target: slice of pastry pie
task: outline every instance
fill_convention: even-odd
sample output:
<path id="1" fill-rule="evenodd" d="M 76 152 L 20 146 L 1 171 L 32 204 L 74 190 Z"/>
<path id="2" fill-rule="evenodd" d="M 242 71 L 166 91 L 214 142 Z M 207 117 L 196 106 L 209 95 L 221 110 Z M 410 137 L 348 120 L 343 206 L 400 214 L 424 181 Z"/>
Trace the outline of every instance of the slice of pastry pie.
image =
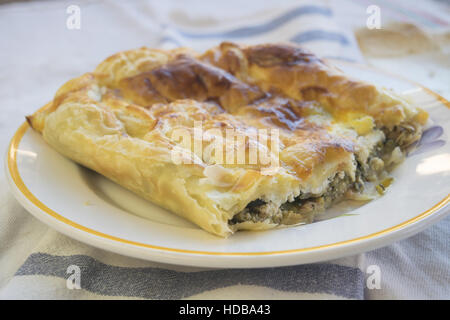
<path id="1" fill-rule="evenodd" d="M 311 222 L 315 214 L 344 198 L 372 199 L 374 187 L 381 191 L 389 182 L 386 172 L 402 159 L 406 149 L 420 138 L 428 114 L 389 91 L 348 77 L 337 69 L 301 48 L 290 44 L 271 44 L 244 46 L 226 42 L 200 55 L 187 49 L 161 50 L 144 48 L 118 53 L 105 60 L 92 72 L 71 80 L 58 90 L 52 102 L 27 118 L 32 128 L 41 133 L 46 142 L 66 157 L 99 173 L 154 203 L 190 220 L 205 230 L 220 236 L 226 236 L 240 229 L 255 230 L 269 229 L 277 226 Z"/>

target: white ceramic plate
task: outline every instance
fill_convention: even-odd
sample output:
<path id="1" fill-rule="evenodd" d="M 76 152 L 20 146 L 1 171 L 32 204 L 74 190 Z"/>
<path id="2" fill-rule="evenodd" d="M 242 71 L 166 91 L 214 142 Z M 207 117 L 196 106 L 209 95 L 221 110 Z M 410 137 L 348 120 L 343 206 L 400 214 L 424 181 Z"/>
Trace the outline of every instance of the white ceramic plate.
<path id="1" fill-rule="evenodd" d="M 225 240 L 209 234 L 190 223 L 138 197 L 103 177 L 66 159 L 53 150 L 25 123 L 20 127 L 13 138 L 7 155 L 6 170 L 12 191 L 20 203 L 35 216 L 48 225 L 69 236 L 97 247 L 125 255 L 156 261 L 175 264 L 209 267 L 268 267 L 316 262 L 354 254 L 380 247 L 414 234 L 442 218 L 449 211 L 446 207 L 450 198 L 450 145 L 448 141 L 450 126 L 450 104 L 433 92 L 407 81 L 363 66 L 346 63 L 338 63 L 348 74 L 400 91 L 429 112 L 433 124 L 425 133 L 418 149 L 394 172 L 395 182 L 381 198 L 358 207 L 341 206 L 330 212 L 344 215 L 302 226 L 259 232 L 239 232 Z"/>

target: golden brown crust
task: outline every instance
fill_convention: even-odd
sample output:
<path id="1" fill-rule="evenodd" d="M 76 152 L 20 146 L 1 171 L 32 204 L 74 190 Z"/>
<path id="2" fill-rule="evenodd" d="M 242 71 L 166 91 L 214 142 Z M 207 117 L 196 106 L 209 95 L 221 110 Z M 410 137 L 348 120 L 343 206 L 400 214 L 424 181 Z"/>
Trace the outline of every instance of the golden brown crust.
<path id="1" fill-rule="evenodd" d="M 314 101 L 318 102 L 339 121 L 346 120 L 350 117 L 363 115 L 370 115 L 378 125 L 392 127 L 417 116 L 423 125 L 426 120 L 426 113 L 416 108 L 411 108 L 400 98 L 386 91 L 382 91 L 374 85 L 350 78 L 304 49 L 290 44 L 245 46 L 240 46 L 230 43 L 222 43 L 221 45 L 206 52 L 201 59 L 226 70 L 242 80 L 256 84 L 263 90 L 267 92 L 274 91 L 299 101 Z"/>
<path id="2" fill-rule="evenodd" d="M 389 93 L 372 85 L 348 78 L 310 53 L 298 47 L 289 44 L 249 46 L 240 46 L 230 43 L 224 43 L 200 55 L 185 48 L 167 51 L 145 48 L 119 53 L 105 60 L 95 70 L 70 81 L 61 87 L 47 107 L 27 118 L 32 127 L 41 133 L 46 141 L 62 154 L 94 170 L 142 196 L 194 222 L 204 229 L 218 235 L 225 236 L 233 232 L 228 221 L 251 201 L 262 199 L 280 204 L 292 199 L 302 192 L 320 193 L 337 172 L 344 172 L 352 178 L 355 174 L 355 153 L 363 148 L 374 128 L 390 127 L 407 122 L 423 123 L 426 119 L 424 113 Z M 226 136 L 227 128 L 248 137 L 243 144 L 245 164 L 223 163 L 206 151 L 211 149 L 216 140 Z M 272 163 L 249 163 L 251 145 L 261 149 L 256 138 L 250 134 L 257 129 L 277 129 L 276 150 L 268 155 L 279 159 L 279 168 L 274 171 L 265 171 Z M 195 144 L 181 139 L 178 132 L 186 132 L 195 136 L 195 123 L 201 123 L 203 131 L 209 132 L 200 151 L 195 148 Z M 248 223 L 240 227 L 265 229 L 274 226 Z M 174 163 L 173 152 L 177 152 L 179 162 Z M 239 142 L 233 142 L 232 147 L 237 149 Z"/>

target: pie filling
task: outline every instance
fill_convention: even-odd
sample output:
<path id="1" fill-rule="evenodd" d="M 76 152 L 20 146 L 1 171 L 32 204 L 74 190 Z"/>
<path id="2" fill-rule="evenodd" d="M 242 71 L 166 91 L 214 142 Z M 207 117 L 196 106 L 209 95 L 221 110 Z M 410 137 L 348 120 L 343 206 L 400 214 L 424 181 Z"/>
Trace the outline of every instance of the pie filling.
<path id="1" fill-rule="evenodd" d="M 315 215 L 323 211 L 332 205 L 346 198 L 349 192 L 361 194 L 365 191 L 366 182 L 371 182 L 376 184 L 375 190 L 381 195 L 393 179 L 386 178 L 386 173 L 402 160 L 408 149 L 421 137 L 421 129 L 406 123 L 388 130 L 384 128 L 382 129 L 385 135 L 385 139 L 374 147 L 369 156 L 365 162 L 356 159 L 357 165 L 354 179 L 343 172 L 338 172 L 335 176 L 331 178 L 327 187 L 322 194 L 301 193 L 291 202 L 286 202 L 280 205 L 258 199 L 251 202 L 240 212 L 235 215 L 229 221 L 229 225 L 233 226 L 241 223 L 248 222 L 254 223 L 263 222 L 280 225 L 289 225 L 301 223 L 311 223 L 314 219 Z"/>

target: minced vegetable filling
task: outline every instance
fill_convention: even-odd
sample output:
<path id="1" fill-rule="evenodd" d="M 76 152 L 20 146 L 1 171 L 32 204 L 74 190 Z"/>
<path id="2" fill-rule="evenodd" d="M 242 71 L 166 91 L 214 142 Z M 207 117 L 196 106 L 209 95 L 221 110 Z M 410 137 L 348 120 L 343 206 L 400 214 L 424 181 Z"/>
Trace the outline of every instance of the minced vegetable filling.
<path id="1" fill-rule="evenodd" d="M 341 172 L 335 176 L 328 186 L 326 192 L 321 195 L 315 195 L 308 193 L 300 194 L 294 201 L 285 203 L 279 206 L 269 202 L 265 202 L 261 200 L 257 200 L 250 202 L 244 210 L 234 216 L 230 223 L 235 224 L 247 221 L 258 222 L 266 221 L 277 224 L 285 224 L 308 223 L 312 222 L 315 213 L 323 210 L 331 205 L 334 201 L 343 196 L 348 189 L 352 182 L 348 176 Z"/>
<path id="2" fill-rule="evenodd" d="M 333 204 L 345 198 L 345 194 L 349 191 L 362 193 L 365 183 L 369 181 L 373 182 L 378 181 L 381 173 L 389 169 L 389 159 L 394 152 L 396 147 L 400 147 L 403 153 L 412 144 L 420 138 L 421 133 L 416 127 L 406 124 L 401 126 L 397 126 L 390 130 L 384 130 L 386 138 L 383 142 L 378 144 L 372 151 L 366 162 L 363 162 L 357 159 L 357 166 L 354 181 L 347 175 L 343 172 L 339 172 L 331 179 L 329 184 L 324 193 L 319 195 L 308 193 L 302 193 L 291 202 L 286 202 L 280 206 L 258 199 L 249 203 L 246 208 L 234 216 L 228 223 L 233 225 L 245 222 L 267 222 L 276 224 L 287 225 L 302 223 L 311 223 L 315 215 L 329 207 Z"/>

